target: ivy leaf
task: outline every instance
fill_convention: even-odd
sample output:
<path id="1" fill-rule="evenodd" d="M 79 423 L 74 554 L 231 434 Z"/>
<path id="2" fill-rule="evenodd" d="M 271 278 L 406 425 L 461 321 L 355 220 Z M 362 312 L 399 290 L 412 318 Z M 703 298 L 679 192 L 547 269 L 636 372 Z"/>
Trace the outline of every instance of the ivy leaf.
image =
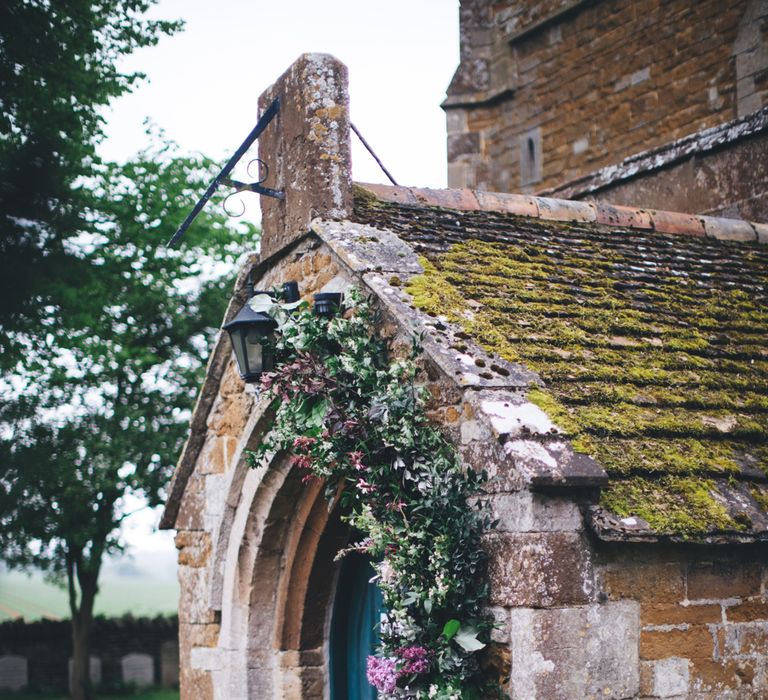
<path id="1" fill-rule="evenodd" d="M 461 626 L 459 620 L 452 619 L 445 623 L 442 634 L 448 640 L 452 639 L 456 635 L 459 630 Z"/>
<path id="2" fill-rule="evenodd" d="M 465 651 L 474 652 L 484 648 L 486 645 L 477 639 L 478 631 L 472 627 L 467 627 L 465 628 L 461 628 L 455 635 L 455 640 Z"/>
<path id="3" fill-rule="evenodd" d="M 313 397 L 304 401 L 301 410 L 305 418 L 307 428 L 318 428 L 322 426 L 328 409 L 328 399 L 321 397 Z"/>

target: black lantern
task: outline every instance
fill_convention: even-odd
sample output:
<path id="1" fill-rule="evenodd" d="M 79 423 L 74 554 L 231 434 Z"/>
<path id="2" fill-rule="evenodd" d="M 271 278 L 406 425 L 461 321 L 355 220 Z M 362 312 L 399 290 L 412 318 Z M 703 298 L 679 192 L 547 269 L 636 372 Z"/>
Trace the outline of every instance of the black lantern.
<path id="1" fill-rule="evenodd" d="M 229 334 L 236 358 L 241 378 L 248 382 L 258 381 L 262 373 L 274 368 L 274 352 L 272 348 L 277 322 L 265 312 L 253 310 L 248 301 L 232 320 L 223 327 Z M 298 296 L 298 285 L 294 282 L 289 282 L 284 285 L 282 297 L 287 301 L 294 301 Z M 275 298 L 275 292 L 253 290 L 253 283 L 249 281 L 249 291 L 251 297 L 262 294 Z"/>
<path id="2" fill-rule="evenodd" d="M 253 382 L 258 380 L 262 372 L 272 370 L 274 363 L 274 355 L 269 346 L 278 323 L 266 313 L 254 311 L 247 303 L 233 319 L 223 327 L 229 334 L 235 354 L 241 378 L 248 382 Z"/>
<path id="3" fill-rule="evenodd" d="M 334 316 L 340 309 L 342 301 L 342 293 L 338 292 L 326 292 L 322 293 L 317 293 L 313 295 L 314 301 L 314 313 L 319 316 L 329 318 Z"/>

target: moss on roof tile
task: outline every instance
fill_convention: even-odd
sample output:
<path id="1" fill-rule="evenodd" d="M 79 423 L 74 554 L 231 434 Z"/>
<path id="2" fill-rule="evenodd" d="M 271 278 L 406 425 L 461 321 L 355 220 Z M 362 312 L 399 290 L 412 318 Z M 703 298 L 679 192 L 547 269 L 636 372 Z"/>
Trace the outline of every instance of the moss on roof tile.
<path id="1" fill-rule="evenodd" d="M 768 256 L 767 251 L 687 238 L 582 229 L 548 223 L 548 229 L 519 231 L 516 217 L 507 216 L 505 231 L 499 218 L 472 227 L 471 215 L 463 215 L 443 239 L 436 237 L 434 223 L 422 217 L 394 229 L 425 251 L 424 274 L 410 280 L 406 288 L 418 308 L 454 322 L 487 349 L 539 372 L 546 388 L 531 391 L 531 398 L 570 434 L 576 448 L 593 455 L 612 477 L 600 503 L 619 516 L 642 516 L 656 531 L 687 536 L 712 529 L 741 530 L 745 524 L 729 516 L 719 500 L 712 476 L 739 475 L 745 462 L 768 473 L 768 311 Z"/>

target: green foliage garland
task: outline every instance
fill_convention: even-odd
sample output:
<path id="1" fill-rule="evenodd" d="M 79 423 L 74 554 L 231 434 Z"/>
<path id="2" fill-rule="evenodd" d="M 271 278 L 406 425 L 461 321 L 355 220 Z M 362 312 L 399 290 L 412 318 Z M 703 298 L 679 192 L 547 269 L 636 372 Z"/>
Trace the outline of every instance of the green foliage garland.
<path id="1" fill-rule="evenodd" d="M 252 300 L 253 308 L 267 312 L 280 323 L 275 345 L 276 371 L 262 375 L 262 389 L 274 399 L 274 427 L 251 458 L 254 466 L 269 452 L 289 452 L 294 465 L 305 473 L 304 480 L 323 479 L 330 500 L 341 490 L 341 503 L 353 532 L 360 534 L 347 550 L 365 552 L 374 563 L 385 607 L 380 630 L 381 644 L 376 657 L 369 657 L 367 676 L 382 698 L 468 698 L 482 688 L 477 657 L 490 626 L 482 611 L 487 595 L 485 572 L 486 558 L 479 539 L 492 525 L 485 505 L 469 506 L 468 498 L 478 493 L 487 475 L 462 468 L 454 448 L 425 415 L 426 389 L 416 384 L 418 344 L 409 358 L 390 358 L 386 341 L 374 334 L 378 319 L 372 305 L 354 290 L 346 295 L 347 313 L 328 319 L 313 314 L 305 304 L 282 305 L 261 294 Z"/>

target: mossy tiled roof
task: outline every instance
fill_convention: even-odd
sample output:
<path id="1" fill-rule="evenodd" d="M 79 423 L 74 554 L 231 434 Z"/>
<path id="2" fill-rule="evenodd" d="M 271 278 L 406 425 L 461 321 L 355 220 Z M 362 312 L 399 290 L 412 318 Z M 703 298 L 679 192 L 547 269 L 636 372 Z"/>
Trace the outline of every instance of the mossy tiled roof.
<path id="1" fill-rule="evenodd" d="M 358 221 L 393 231 L 424 255 L 425 274 L 411 280 L 407 286 L 416 306 L 429 314 L 445 315 L 485 348 L 537 371 L 545 385 L 529 395 L 572 439 L 575 448 L 594 457 L 609 474 L 610 483 L 602 492 L 601 505 L 620 519 L 641 518 L 657 533 L 694 538 L 706 532 L 744 532 L 768 529 L 768 342 L 768 247 L 752 243 L 733 243 L 685 235 L 670 235 L 583 223 L 567 223 L 486 211 L 465 211 L 383 202 L 368 196 L 358 196 L 354 214 Z"/>

